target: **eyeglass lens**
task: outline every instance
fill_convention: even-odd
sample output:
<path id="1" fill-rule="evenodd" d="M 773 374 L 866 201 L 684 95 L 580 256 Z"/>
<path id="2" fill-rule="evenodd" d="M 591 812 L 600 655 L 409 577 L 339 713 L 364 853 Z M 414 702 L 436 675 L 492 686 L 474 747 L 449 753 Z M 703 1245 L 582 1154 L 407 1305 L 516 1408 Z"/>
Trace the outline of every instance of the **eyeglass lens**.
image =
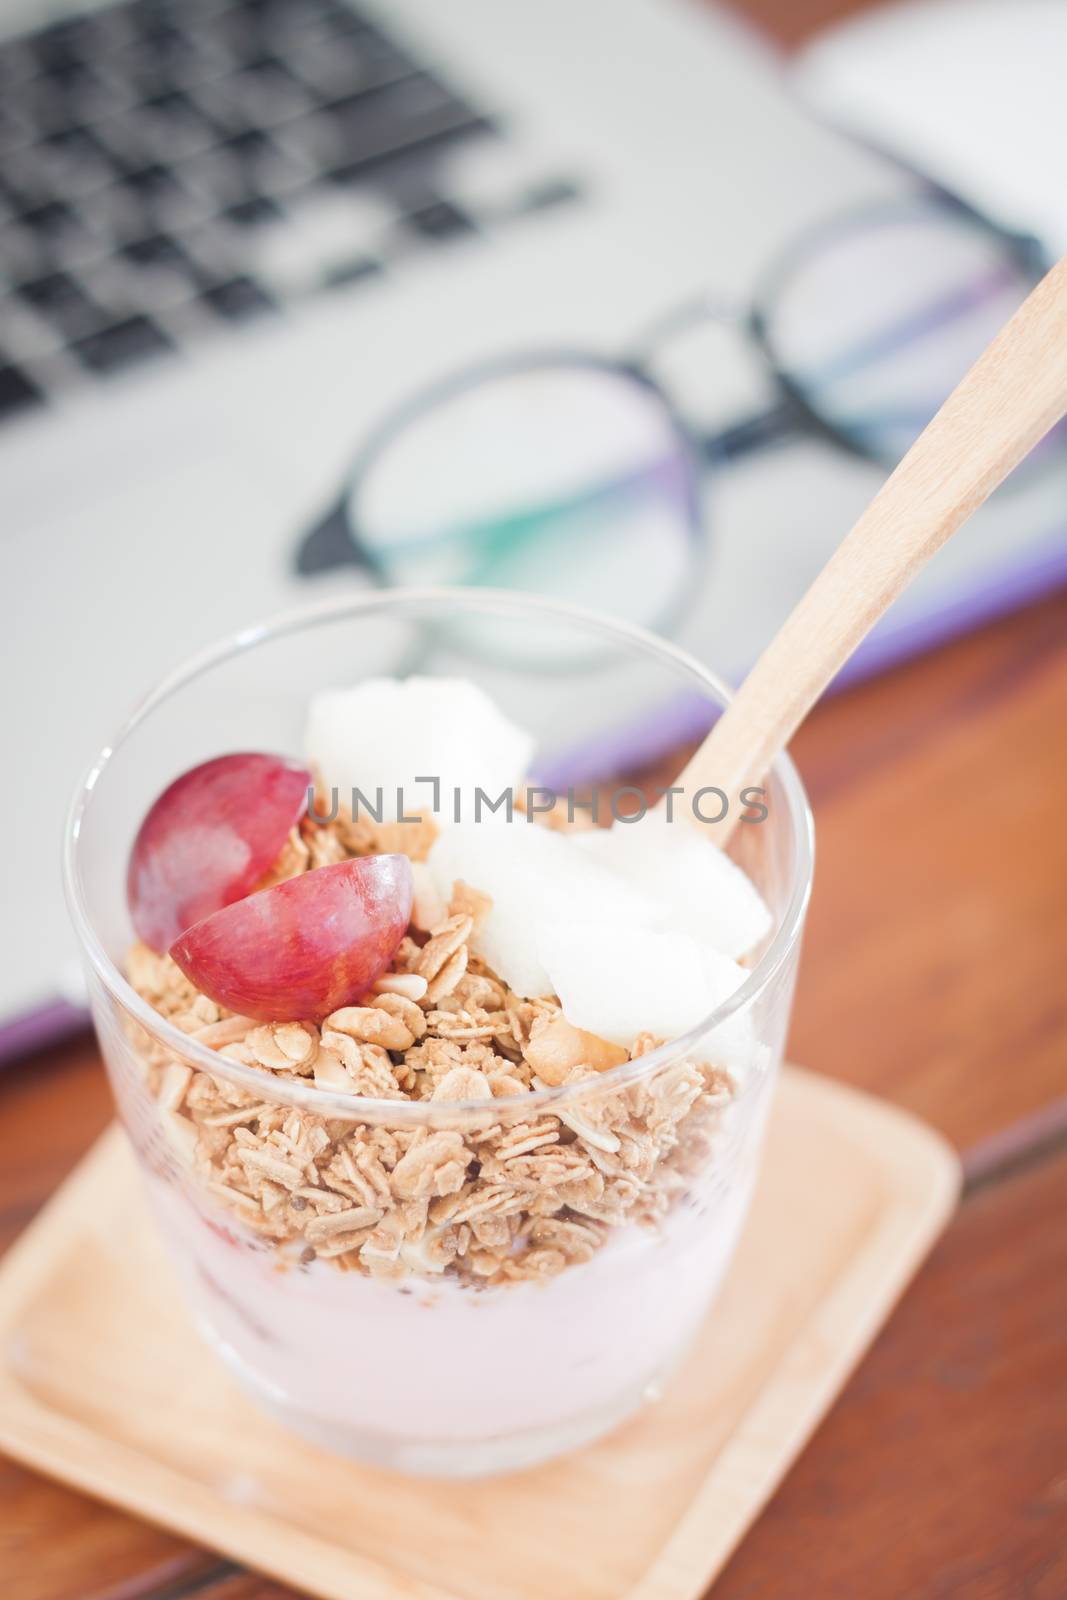
<path id="1" fill-rule="evenodd" d="M 651 626 L 664 626 L 684 595 L 695 543 L 693 473 L 684 437 L 660 394 L 622 369 L 577 362 L 518 366 L 479 377 L 424 405 L 397 425 L 375 451 L 354 486 L 349 515 L 361 544 L 387 581 L 456 583 L 510 587 L 590 605 Z"/>
<path id="2" fill-rule="evenodd" d="M 982 350 L 1024 299 L 1034 279 L 1005 239 L 958 211 L 933 203 L 856 220 L 817 233 L 780 275 L 764 314 L 766 337 L 777 366 L 815 414 L 860 449 L 891 466 L 899 460 Z"/>

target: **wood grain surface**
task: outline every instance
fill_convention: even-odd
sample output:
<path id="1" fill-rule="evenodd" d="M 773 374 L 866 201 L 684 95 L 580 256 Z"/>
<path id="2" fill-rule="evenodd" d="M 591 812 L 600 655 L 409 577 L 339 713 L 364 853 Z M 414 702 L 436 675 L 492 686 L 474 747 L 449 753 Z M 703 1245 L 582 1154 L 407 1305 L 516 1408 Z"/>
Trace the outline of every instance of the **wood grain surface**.
<path id="1" fill-rule="evenodd" d="M 1067 596 L 1057 596 L 817 708 L 793 747 L 816 808 L 820 855 L 790 1050 L 794 1058 L 911 1107 L 946 1132 L 964 1153 L 973 1185 L 956 1221 L 853 1381 L 715 1588 L 724 1600 L 1059 1600 L 1067 1594 L 1067 1378 L 1064 1231 L 1067 1176 Z M 290 1600 L 286 1592 L 7 1463 L 0 1464 L 0 1583 L 14 1600 Z M 108 1121 L 111 1107 L 93 1043 L 83 1040 L 42 1056 L 0 1078 L 0 1248 L 8 1244 Z M 858 6 L 855 0 L 745 0 L 740 9 L 788 43 Z"/>
<path id="2" fill-rule="evenodd" d="M 1064 1354 L 1067 1304 L 1067 1154 L 1061 1153 L 974 1192 L 821 1431 L 713 1589 L 716 1600 L 944 1600 L 1061 1600 L 1067 1593 L 1067 1365 Z"/>

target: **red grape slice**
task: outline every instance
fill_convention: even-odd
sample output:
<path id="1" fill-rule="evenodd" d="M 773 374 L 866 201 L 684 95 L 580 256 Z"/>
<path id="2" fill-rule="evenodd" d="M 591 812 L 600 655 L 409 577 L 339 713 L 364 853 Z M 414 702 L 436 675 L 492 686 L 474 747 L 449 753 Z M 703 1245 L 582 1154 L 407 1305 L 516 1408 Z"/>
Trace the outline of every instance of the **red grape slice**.
<path id="1" fill-rule="evenodd" d="M 357 858 L 313 870 L 230 904 L 183 932 L 169 952 L 182 970 L 203 993 L 232 1011 L 262 1021 L 318 1020 L 361 997 L 388 967 L 409 923 L 414 885 L 409 859 L 401 853 Z"/>
<path id="2" fill-rule="evenodd" d="M 306 811 L 311 772 L 287 758 L 261 753 L 236 753 L 212 759 L 182 774 L 158 797 L 143 820 L 131 851 L 127 879 L 127 898 L 133 924 L 141 940 L 158 952 L 165 951 L 186 928 L 251 892 L 279 856 L 289 832 Z"/>

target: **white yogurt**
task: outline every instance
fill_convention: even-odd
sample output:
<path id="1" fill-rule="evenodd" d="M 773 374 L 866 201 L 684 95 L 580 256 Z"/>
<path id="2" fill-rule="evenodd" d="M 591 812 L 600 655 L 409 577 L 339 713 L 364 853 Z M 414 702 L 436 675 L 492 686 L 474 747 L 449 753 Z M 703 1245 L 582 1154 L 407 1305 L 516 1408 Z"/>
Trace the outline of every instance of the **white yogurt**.
<path id="1" fill-rule="evenodd" d="M 516 1464 L 515 1438 L 529 1435 L 534 1460 L 613 1427 L 661 1380 L 695 1331 L 730 1260 L 747 1206 L 758 1141 L 745 1140 L 745 1171 L 722 1172 L 680 1201 L 662 1225 L 618 1227 L 588 1263 L 570 1266 L 554 1278 L 475 1289 L 449 1276 L 378 1280 L 319 1261 L 279 1270 L 277 1248 L 239 1231 L 231 1217 L 215 1213 L 210 1226 L 185 1193 L 154 1178 L 151 1192 L 162 1227 L 183 1269 L 206 1334 L 245 1382 L 285 1420 L 326 1444 L 408 1470 L 464 1474 L 495 1469 L 493 1441 L 507 1437 L 507 1464 Z"/>

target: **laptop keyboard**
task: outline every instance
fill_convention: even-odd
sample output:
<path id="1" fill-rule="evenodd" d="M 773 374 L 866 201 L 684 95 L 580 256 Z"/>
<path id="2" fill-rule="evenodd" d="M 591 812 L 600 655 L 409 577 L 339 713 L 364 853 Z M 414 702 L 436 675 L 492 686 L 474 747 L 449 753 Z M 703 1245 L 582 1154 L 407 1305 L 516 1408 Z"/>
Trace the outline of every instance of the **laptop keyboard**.
<path id="1" fill-rule="evenodd" d="M 482 233 L 488 225 L 575 197 L 578 185 L 557 173 L 497 195 L 486 211 L 445 190 L 442 151 L 475 141 L 505 143 L 498 123 L 368 19 L 338 0 L 127 0 L 0 43 L 0 420 L 193 344 L 215 331 L 278 316 L 290 303 L 374 279 L 415 250 Z"/>

